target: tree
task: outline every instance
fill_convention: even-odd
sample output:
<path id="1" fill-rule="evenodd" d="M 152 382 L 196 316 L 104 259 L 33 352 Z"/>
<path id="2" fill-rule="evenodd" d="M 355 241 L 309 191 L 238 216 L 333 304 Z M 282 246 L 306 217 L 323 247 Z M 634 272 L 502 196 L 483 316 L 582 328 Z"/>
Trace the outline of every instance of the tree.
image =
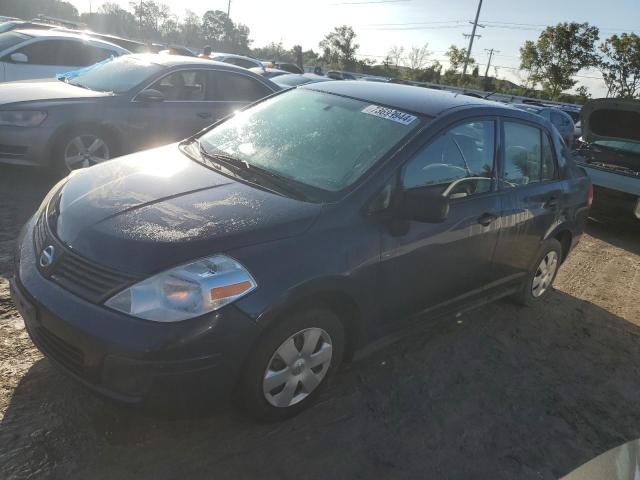
<path id="1" fill-rule="evenodd" d="M 431 53 L 428 49 L 428 43 L 425 43 L 422 47 L 412 46 L 408 54 L 406 62 L 406 66 L 409 67 L 412 72 L 422 69 L 426 66 L 429 57 Z"/>
<path id="2" fill-rule="evenodd" d="M 234 27 L 234 24 L 225 12 L 218 10 L 214 11 L 210 10 L 205 12 L 202 18 L 202 33 L 203 39 L 215 49 L 221 49 L 224 44 L 228 42 L 231 38 Z"/>
<path id="3" fill-rule="evenodd" d="M 602 59 L 599 66 L 602 73 L 605 84 L 608 90 L 607 96 L 627 98 L 633 98 L 639 95 L 640 83 L 640 37 L 634 33 L 630 34 L 624 33 L 621 36 L 614 35 L 606 40 L 599 48 L 603 55 Z"/>
<path id="4" fill-rule="evenodd" d="M 530 72 L 532 81 L 541 84 L 544 89 L 553 98 L 558 98 L 562 91 L 569 89 L 578 83 L 572 78 L 582 69 L 598 65 L 598 60 L 595 50 L 595 43 L 599 37 L 599 29 L 586 23 L 581 24 L 575 23 L 561 23 L 555 26 L 547 27 L 540 35 L 536 42 L 528 41 L 520 48 L 521 58 L 521 68 Z"/>
<path id="5" fill-rule="evenodd" d="M 344 68 L 353 68 L 356 63 L 355 55 L 359 46 L 355 41 L 356 35 L 352 27 L 344 25 L 333 29 L 333 31 L 326 35 L 319 45 L 323 52 L 323 58 L 326 63 Z"/>
<path id="6" fill-rule="evenodd" d="M 138 19 L 139 31 L 141 35 L 148 39 L 157 39 L 161 38 L 160 27 L 170 16 L 170 8 L 165 4 L 158 3 L 152 0 L 147 1 L 133 2 L 129 3 L 134 12 L 134 16 Z"/>
<path id="7" fill-rule="evenodd" d="M 181 41 L 186 45 L 197 46 L 204 46 L 204 39 L 202 38 L 201 31 L 202 26 L 200 17 L 192 11 L 186 10 L 184 18 L 180 26 Z"/>
<path id="8" fill-rule="evenodd" d="M 581 103 L 584 103 L 592 97 L 592 96 L 589 92 L 587 87 L 583 85 L 582 85 L 576 89 L 576 94 L 578 98 Z"/>
<path id="9" fill-rule="evenodd" d="M 465 62 L 467 59 L 467 50 L 464 48 L 460 48 L 454 45 L 451 45 L 448 50 L 445 54 L 449 59 L 450 68 L 447 70 L 454 72 L 456 72 L 463 67 Z M 474 57 L 468 57 L 468 65 L 472 66 L 476 63 Z"/>
<path id="10" fill-rule="evenodd" d="M 404 47 L 400 46 L 392 46 L 387 55 L 390 61 L 390 64 L 394 65 L 396 69 L 397 69 L 404 53 Z"/>

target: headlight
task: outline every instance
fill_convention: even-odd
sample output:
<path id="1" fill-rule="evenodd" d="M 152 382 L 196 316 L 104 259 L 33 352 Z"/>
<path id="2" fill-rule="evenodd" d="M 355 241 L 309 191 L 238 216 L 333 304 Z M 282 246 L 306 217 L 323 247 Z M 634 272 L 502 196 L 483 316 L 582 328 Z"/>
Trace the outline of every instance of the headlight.
<path id="1" fill-rule="evenodd" d="M 46 112 L 38 111 L 0 111 L 0 125 L 26 127 L 35 127 L 40 125 L 45 120 L 47 116 Z"/>
<path id="2" fill-rule="evenodd" d="M 249 293 L 256 288 L 257 284 L 249 272 L 238 262 L 224 255 L 216 255 L 171 269 L 142 281 L 119 293 L 107 301 L 105 305 L 115 310 L 141 318 L 161 322 L 170 322 L 184 320 L 217 310 Z"/>

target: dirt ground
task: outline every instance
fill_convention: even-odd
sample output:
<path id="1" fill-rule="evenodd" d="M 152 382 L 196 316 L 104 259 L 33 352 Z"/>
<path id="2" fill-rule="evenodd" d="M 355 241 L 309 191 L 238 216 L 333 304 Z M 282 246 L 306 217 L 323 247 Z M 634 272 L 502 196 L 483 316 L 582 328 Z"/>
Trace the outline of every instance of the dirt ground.
<path id="1" fill-rule="evenodd" d="M 97 398 L 55 369 L 33 346 L 8 295 L 13 243 L 20 226 L 36 207 L 49 186 L 41 177 L 0 166 L 0 479 L 58 478 L 63 479 L 241 479 L 245 478 L 310 479 L 430 478 L 555 479 L 608 449 L 640 436 L 640 229 L 590 222 L 587 234 L 560 272 L 554 293 L 538 308 L 523 309 L 501 301 L 456 319 L 448 318 L 423 323 L 386 346 L 347 367 L 324 393 L 320 403 L 292 420 L 280 424 L 256 425 L 228 408 L 216 408 L 207 415 L 173 418 L 124 409 Z"/>

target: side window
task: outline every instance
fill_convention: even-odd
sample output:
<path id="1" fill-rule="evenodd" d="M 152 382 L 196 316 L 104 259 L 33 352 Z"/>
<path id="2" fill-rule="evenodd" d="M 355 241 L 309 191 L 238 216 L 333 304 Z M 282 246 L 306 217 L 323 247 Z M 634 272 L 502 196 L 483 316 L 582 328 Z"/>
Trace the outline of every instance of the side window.
<path id="1" fill-rule="evenodd" d="M 112 57 L 118 57 L 117 53 L 111 50 L 93 46 L 86 46 L 85 61 L 87 65 L 92 65 L 96 63 L 101 62 Z"/>
<path id="2" fill-rule="evenodd" d="M 62 55 L 63 46 L 61 42 L 56 40 L 46 40 L 31 43 L 17 50 L 16 53 L 24 53 L 28 58 L 28 64 L 37 65 L 65 65 L 60 62 Z"/>
<path id="3" fill-rule="evenodd" d="M 404 189 L 419 188 L 429 188 L 452 198 L 459 198 L 477 194 L 490 192 L 494 175 L 494 156 L 495 123 L 491 121 L 474 121 L 455 126 L 421 149 L 406 165 L 402 177 Z"/>
<path id="4" fill-rule="evenodd" d="M 541 132 L 538 128 L 518 123 L 505 121 L 504 125 L 505 137 L 505 160 L 503 180 L 503 186 L 508 187 L 514 187 L 540 181 L 542 149 L 541 148 Z"/>
<path id="5" fill-rule="evenodd" d="M 210 100 L 223 101 L 252 102 L 273 93 L 267 87 L 255 79 L 245 75 L 219 71 L 214 73 L 215 83 L 215 93 Z"/>
<path id="6" fill-rule="evenodd" d="M 252 68 L 257 66 L 255 63 L 245 59 L 239 58 L 229 58 L 226 63 L 231 63 L 231 64 L 245 68 Z"/>
<path id="7" fill-rule="evenodd" d="M 167 75 L 148 88 L 158 90 L 163 93 L 167 101 L 203 101 L 206 97 L 208 71 L 202 70 L 196 70 L 192 71 L 179 71 Z"/>
<path id="8" fill-rule="evenodd" d="M 547 134 L 543 133 L 542 136 L 542 170 L 541 177 L 542 181 L 547 181 L 556 179 L 555 154 L 553 147 L 551 143 Z"/>

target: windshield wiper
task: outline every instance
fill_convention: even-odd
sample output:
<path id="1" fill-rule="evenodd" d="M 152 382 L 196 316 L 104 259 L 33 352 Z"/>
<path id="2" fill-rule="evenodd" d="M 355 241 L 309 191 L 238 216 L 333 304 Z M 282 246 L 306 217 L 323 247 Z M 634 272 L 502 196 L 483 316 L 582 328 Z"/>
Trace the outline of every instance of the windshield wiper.
<path id="1" fill-rule="evenodd" d="M 288 196 L 301 200 L 307 200 L 308 196 L 299 188 L 293 185 L 291 180 L 284 176 L 260 167 L 253 165 L 246 161 L 225 153 L 213 152 L 208 151 L 198 142 L 199 151 L 202 156 L 210 161 L 220 164 L 225 167 L 230 167 L 235 171 L 237 176 L 248 180 L 259 185 L 267 187 L 264 183 L 264 179 L 271 186 L 270 190 L 275 190 Z"/>

